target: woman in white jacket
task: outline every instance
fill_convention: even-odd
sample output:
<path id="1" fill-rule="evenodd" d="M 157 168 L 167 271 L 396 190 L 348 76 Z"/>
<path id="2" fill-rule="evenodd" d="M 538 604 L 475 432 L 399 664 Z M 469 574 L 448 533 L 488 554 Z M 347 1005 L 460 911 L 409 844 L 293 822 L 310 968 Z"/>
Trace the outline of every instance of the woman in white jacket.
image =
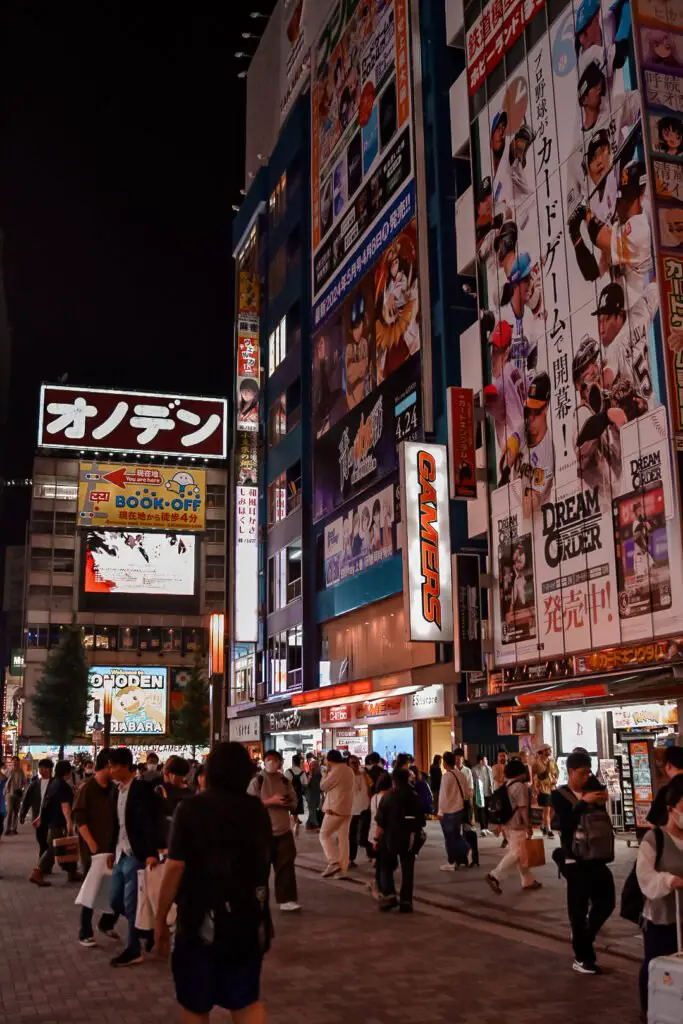
<path id="1" fill-rule="evenodd" d="M 640 974 L 640 996 L 643 1013 L 647 1015 L 648 978 L 650 962 L 657 957 L 676 953 L 678 944 L 676 922 L 676 899 L 681 904 L 682 896 L 677 891 L 683 888 L 683 775 L 678 775 L 672 780 L 667 789 L 666 800 L 668 811 L 668 820 L 658 841 L 654 828 L 645 836 L 639 848 L 636 869 L 638 882 L 645 899 L 642 928 L 644 945 L 644 959 Z"/>

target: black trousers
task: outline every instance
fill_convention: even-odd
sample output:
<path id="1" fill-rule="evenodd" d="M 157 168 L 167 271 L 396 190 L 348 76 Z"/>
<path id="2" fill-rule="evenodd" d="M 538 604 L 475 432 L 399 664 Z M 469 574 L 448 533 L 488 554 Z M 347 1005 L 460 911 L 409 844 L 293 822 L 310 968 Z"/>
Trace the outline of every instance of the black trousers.
<path id="1" fill-rule="evenodd" d="M 412 905 L 413 896 L 415 855 L 412 851 L 397 855 L 380 848 L 378 855 L 378 865 L 379 887 L 382 896 L 387 898 L 396 897 L 394 874 L 399 862 L 401 867 L 401 884 L 399 898 L 401 904 Z"/>
<path id="2" fill-rule="evenodd" d="M 296 845 L 292 833 L 289 831 L 282 835 L 272 837 L 271 852 L 271 863 L 274 871 L 275 891 L 276 902 L 280 904 L 290 902 L 297 902 L 297 887 L 295 869 Z"/>
<path id="3" fill-rule="evenodd" d="M 482 831 L 488 829 L 488 815 L 487 810 L 485 806 L 477 806 L 476 813 L 479 824 Z"/>
<path id="4" fill-rule="evenodd" d="M 567 906 L 572 935 L 572 944 L 576 960 L 583 963 L 594 964 L 596 960 L 594 941 L 603 924 L 609 919 L 615 907 L 615 888 L 613 876 L 606 864 L 595 862 L 578 862 L 565 865 L 564 874 L 567 881 Z"/>
<path id="5" fill-rule="evenodd" d="M 350 861 L 355 861 L 360 847 L 366 850 L 368 857 L 372 856 L 372 848 L 369 846 L 368 839 L 370 824 L 370 808 L 358 814 L 351 817 L 349 829 L 349 853 Z"/>
<path id="6" fill-rule="evenodd" d="M 640 1001 L 643 1012 L 647 1013 L 648 1003 L 649 966 L 651 961 L 658 957 L 672 955 L 677 952 L 677 941 L 676 924 L 656 925 L 649 921 L 645 921 L 643 927 L 644 959 L 640 969 L 639 982 Z"/>
<path id="7" fill-rule="evenodd" d="M 45 854 L 49 847 L 48 836 L 48 827 L 42 823 L 35 829 L 36 838 L 39 848 L 39 860 Z"/>

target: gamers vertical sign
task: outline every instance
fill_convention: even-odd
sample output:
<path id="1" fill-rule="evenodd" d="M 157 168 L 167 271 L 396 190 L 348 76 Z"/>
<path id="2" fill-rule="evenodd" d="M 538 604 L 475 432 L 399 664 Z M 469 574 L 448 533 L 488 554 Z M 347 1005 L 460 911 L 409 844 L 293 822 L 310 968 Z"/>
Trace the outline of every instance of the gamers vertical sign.
<path id="1" fill-rule="evenodd" d="M 404 597 L 408 627 L 408 637 L 411 641 L 434 642 L 449 642 L 453 640 L 453 622 L 447 450 L 445 446 L 405 441 L 400 448 L 402 521 L 405 525 L 406 537 L 403 554 Z"/>

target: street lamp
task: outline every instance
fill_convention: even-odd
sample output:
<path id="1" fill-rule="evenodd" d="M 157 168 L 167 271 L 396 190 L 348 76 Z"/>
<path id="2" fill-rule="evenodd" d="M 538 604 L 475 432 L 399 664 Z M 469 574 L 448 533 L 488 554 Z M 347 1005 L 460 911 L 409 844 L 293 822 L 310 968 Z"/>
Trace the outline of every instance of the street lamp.
<path id="1" fill-rule="evenodd" d="M 109 677 L 105 677 L 104 686 L 103 714 L 104 716 L 104 747 L 108 749 L 110 745 L 111 724 L 112 710 L 113 680 Z"/>
<path id="2" fill-rule="evenodd" d="M 210 713 L 211 743 L 220 739 L 221 731 L 221 719 L 220 715 L 221 705 L 221 693 L 223 680 L 224 666 L 225 618 L 224 613 L 215 613 L 210 616 L 209 631 L 209 666 L 210 688 Z"/>

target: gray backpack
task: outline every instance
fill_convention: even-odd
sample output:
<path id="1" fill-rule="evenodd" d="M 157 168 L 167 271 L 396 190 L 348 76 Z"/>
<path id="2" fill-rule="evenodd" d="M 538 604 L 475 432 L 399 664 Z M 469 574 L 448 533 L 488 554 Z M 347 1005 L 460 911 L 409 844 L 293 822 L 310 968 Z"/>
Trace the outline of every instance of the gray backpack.
<path id="1" fill-rule="evenodd" d="M 596 804 L 590 804 L 587 809 L 581 816 L 577 824 L 572 838 L 571 851 L 574 857 L 580 861 L 593 861 L 605 863 L 610 863 L 614 860 L 615 852 L 614 829 L 609 815 L 604 807 Z M 568 786 L 564 786 L 559 789 L 574 807 L 578 803 L 578 799 Z"/>

